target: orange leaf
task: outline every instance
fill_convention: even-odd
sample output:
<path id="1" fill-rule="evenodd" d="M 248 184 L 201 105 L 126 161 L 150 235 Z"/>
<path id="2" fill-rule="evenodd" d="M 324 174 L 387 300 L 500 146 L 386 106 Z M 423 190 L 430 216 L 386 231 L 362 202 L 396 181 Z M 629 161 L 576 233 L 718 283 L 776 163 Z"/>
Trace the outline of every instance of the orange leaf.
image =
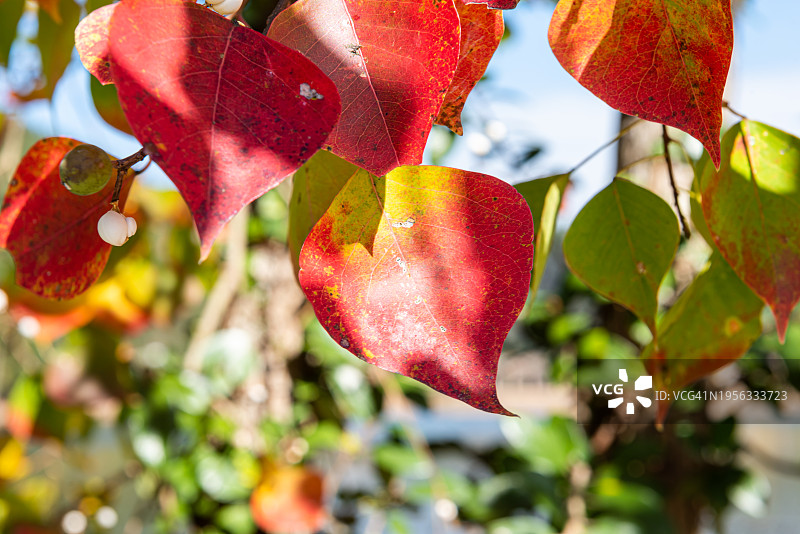
<path id="1" fill-rule="evenodd" d="M 278 466 L 266 465 L 262 481 L 251 494 L 250 505 L 255 523 L 266 532 L 291 534 L 317 531 L 322 527 L 326 519 L 326 514 L 323 505 L 323 478 L 316 472 L 302 467 L 292 466 Z"/>

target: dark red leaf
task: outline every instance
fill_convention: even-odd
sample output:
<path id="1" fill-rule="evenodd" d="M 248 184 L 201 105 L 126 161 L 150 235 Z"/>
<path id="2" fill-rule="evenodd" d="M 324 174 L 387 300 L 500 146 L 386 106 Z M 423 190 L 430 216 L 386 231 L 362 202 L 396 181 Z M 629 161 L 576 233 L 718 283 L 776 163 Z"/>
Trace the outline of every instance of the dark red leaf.
<path id="1" fill-rule="evenodd" d="M 447 127 L 460 136 L 463 132 L 460 116 L 468 95 L 483 75 L 504 34 L 504 26 L 502 12 L 488 9 L 482 5 L 471 5 L 463 0 L 455 0 L 460 19 L 461 40 L 458 64 L 452 82 L 444 99 L 444 103 L 435 122 Z"/>
<path id="2" fill-rule="evenodd" d="M 82 143 L 68 138 L 48 138 L 39 141 L 26 153 L 11 180 L 0 215 L 0 247 L 6 248 L 14 258 L 16 265 L 16 276 L 18 284 L 46 298 L 57 299 L 71 298 L 81 293 L 97 280 L 107 261 L 111 246 L 101 240 L 97 232 L 97 221 L 109 210 L 114 184 L 113 178 L 101 192 L 87 196 L 73 195 L 61 184 L 58 168 L 60 161 L 69 150 Z M 127 179 L 119 202 L 122 208 L 132 180 Z"/>
<path id="3" fill-rule="evenodd" d="M 358 357 L 381 368 L 414 378 L 449 396 L 491 413 L 509 414 L 497 399 L 495 385 L 497 366 L 503 341 L 525 303 L 530 281 L 533 253 L 532 215 L 525 201 L 513 187 L 491 176 L 443 167 L 406 166 L 395 169 L 385 177 L 375 177 L 362 169 L 353 175 L 307 238 L 300 255 L 300 282 L 320 321 L 333 339 Z"/>
<path id="4" fill-rule="evenodd" d="M 192 211 L 201 240 L 201 259 L 206 257 L 218 232 L 242 207 L 275 186 L 305 162 L 323 144 L 341 112 L 336 86 L 311 62 L 297 52 L 226 19 L 197 4 L 174 0 L 125 0 L 117 5 L 111 21 L 110 38 L 112 73 L 124 112 L 138 140 L 143 143 L 180 191 Z"/>
<path id="5" fill-rule="evenodd" d="M 459 46 L 459 17 L 452 0 L 418 0 L 411 2 L 396 0 L 300 0 L 281 13 L 270 26 L 269 36 L 303 53 L 320 67 L 336 83 L 342 98 L 342 117 L 326 143 L 335 154 L 377 175 L 383 175 L 398 165 L 420 164 L 428 135 L 456 69 Z"/>

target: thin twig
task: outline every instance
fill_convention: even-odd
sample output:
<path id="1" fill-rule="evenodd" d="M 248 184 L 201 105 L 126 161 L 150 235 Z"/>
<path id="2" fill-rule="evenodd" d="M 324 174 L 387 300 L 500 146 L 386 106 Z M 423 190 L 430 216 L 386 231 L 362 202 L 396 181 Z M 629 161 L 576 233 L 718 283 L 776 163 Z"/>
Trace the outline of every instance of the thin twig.
<path id="1" fill-rule="evenodd" d="M 116 207 L 118 203 L 124 178 L 127 174 L 128 169 L 145 158 L 148 155 L 143 147 L 139 151 L 125 158 L 114 161 L 115 177 L 115 186 L 111 201 L 112 205 Z"/>
<path id="2" fill-rule="evenodd" d="M 664 144 L 664 155 L 666 162 L 676 210 L 678 215 L 683 235 L 687 239 L 692 236 L 683 213 L 679 204 L 679 194 L 674 175 L 672 160 L 669 150 L 669 146 L 672 140 L 669 136 L 666 126 L 662 124 L 662 133 Z"/>
<path id="3" fill-rule="evenodd" d="M 747 120 L 746 116 L 736 111 L 732 108 L 731 107 L 728 101 L 723 101 L 722 104 L 723 108 L 727 109 L 728 111 L 742 119 Z"/>
<path id="4" fill-rule="evenodd" d="M 276 17 L 292 3 L 292 0 L 279 0 L 276 6 L 272 12 L 266 19 L 265 27 L 262 33 L 266 36 L 272 23 Z"/>
<path id="5" fill-rule="evenodd" d="M 183 365 L 184 369 L 200 372 L 202 368 L 205 347 L 207 340 L 218 328 L 230 304 L 237 292 L 244 275 L 245 270 L 247 243 L 248 209 L 244 208 L 229 223 L 225 264 L 214 287 L 209 294 L 185 354 Z"/>
<path id="6" fill-rule="evenodd" d="M 616 136 L 596 149 L 571 169 L 569 170 L 567 174 L 571 174 L 592 159 L 601 152 L 618 141 L 635 126 L 643 122 L 641 119 L 636 119 L 627 126 L 621 129 Z"/>

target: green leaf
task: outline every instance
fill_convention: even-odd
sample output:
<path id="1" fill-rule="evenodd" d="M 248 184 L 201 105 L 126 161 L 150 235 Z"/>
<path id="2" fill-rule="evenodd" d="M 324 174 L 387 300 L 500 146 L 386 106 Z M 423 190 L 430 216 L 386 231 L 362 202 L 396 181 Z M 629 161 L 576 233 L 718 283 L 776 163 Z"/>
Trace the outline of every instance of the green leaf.
<path id="1" fill-rule="evenodd" d="M 352 164 L 325 150 L 320 150 L 295 173 L 293 179 L 293 187 L 289 210 L 288 246 L 291 252 L 295 273 L 299 272 L 299 257 L 302 245 L 316 223 L 325 213 L 335 197 L 348 181 L 359 169 L 356 165 Z"/>
<path id="2" fill-rule="evenodd" d="M 715 253 L 710 260 L 709 265 L 680 296 L 674 306 L 668 310 L 658 325 L 658 337 L 643 350 L 642 359 L 658 361 L 647 365 L 654 378 L 655 389 L 679 389 L 704 376 L 744 354 L 761 333 L 760 315 L 763 303 L 736 275 L 719 253 Z M 660 402 L 658 417 L 662 422 L 669 405 Z"/>
<path id="3" fill-rule="evenodd" d="M 703 212 L 717 247 L 739 277 L 769 305 L 775 317 L 779 338 L 783 341 L 791 312 L 800 298 L 800 189 L 800 139 L 764 124 L 744 120 L 725 133 L 722 145 L 723 160 L 719 172 L 707 165 L 700 180 Z"/>
<path id="4" fill-rule="evenodd" d="M 41 78 L 42 84 L 30 94 L 24 96 L 24 100 L 30 100 L 43 98 L 48 99 L 52 97 L 56 84 L 60 79 L 71 59 L 71 55 L 74 44 L 74 31 L 80 16 L 81 7 L 72 0 L 60 0 L 58 8 L 62 20 L 57 22 L 43 9 L 39 10 L 38 20 L 39 28 L 36 44 L 40 51 L 42 63 Z"/>
<path id="5" fill-rule="evenodd" d="M 9 53 L 11 46 L 16 36 L 16 29 L 20 18 L 24 10 L 25 0 L 0 0 L 0 66 L 8 66 Z"/>
<path id="6" fill-rule="evenodd" d="M 531 210 L 533 217 L 535 238 L 533 275 L 531 281 L 531 299 L 535 296 L 542 278 L 551 247 L 555 229 L 556 219 L 566 187 L 569 182 L 569 173 L 534 180 L 515 185 L 515 187 L 526 200 Z"/>
<path id="7" fill-rule="evenodd" d="M 609 186 L 598 194 L 581 210 L 565 236 L 564 253 L 568 265 L 575 275 L 594 291 L 631 310 L 656 334 L 655 324 L 658 288 L 671 263 L 677 248 L 680 236 L 676 217 L 669 206 L 657 195 L 626 180 L 615 178 Z"/>

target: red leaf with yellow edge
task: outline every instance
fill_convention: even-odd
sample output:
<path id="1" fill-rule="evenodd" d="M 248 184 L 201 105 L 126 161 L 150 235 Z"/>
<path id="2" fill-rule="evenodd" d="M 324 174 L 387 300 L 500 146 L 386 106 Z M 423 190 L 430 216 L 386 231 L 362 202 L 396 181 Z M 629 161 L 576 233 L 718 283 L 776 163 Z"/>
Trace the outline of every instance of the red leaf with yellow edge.
<path id="1" fill-rule="evenodd" d="M 561 0 L 555 10 L 549 27 L 548 38 L 554 54 L 564 68 L 585 87 L 612 107 L 624 113 L 679 128 L 701 141 L 718 167 L 720 160 L 719 138 L 722 119 L 722 96 L 730 63 L 733 44 L 733 30 L 730 0 L 688 0 L 677 2 L 665 2 L 661 0 Z"/>
<path id="2" fill-rule="evenodd" d="M 96 281 L 105 266 L 111 247 L 100 238 L 97 232 L 97 222 L 109 209 L 115 181 L 111 179 L 103 190 L 93 195 L 79 196 L 71 193 L 61 184 L 58 167 L 61 160 L 68 151 L 82 143 L 68 138 L 47 138 L 37 142 L 24 156 L 11 180 L 0 215 L 0 247 L 6 248 L 14 258 L 16 265 L 16 279 L 18 284 L 44 297 L 52 299 L 68 299 L 80 294 Z M 123 207 L 132 179 L 125 179 L 120 199 L 120 207 Z"/>
<path id="3" fill-rule="evenodd" d="M 395 167 L 420 163 L 428 134 L 456 69 L 459 46 L 459 17 L 452 0 L 419 0 L 412 2 L 396 0 L 299 0 L 281 13 L 270 26 L 269 36 L 301 52 L 318 65 L 336 84 L 342 98 L 342 117 L 326 143 L 335 154 L 377 175 L 383 175 Z"/>
<path id="4" fill-rule="evenodd" d="M 101 84 L 105 85 L 113 83 L 110 64 L 109 35 L 109 27 L 111 19 L 117 4 L 111 4 L 94 10 L 81 20 L 75 30 L 75 45 L 83 65 Z"/>
<path id="5" fill-rule="evenodd" d="M 260 528 L 269 533 L 298 533 L 315 532 L 322 528 L 327 518 L 323 501 L 323 480 L 320 474 L 313 470 L 298 466 L 279 466 L 267 463 L 264 469 L 261 482 L 251 494 L 250 507 L 254 522 Z"/>
<path id="6" fill-rule="evenodd" d="M 324 328 L 340 345 L 362 359 L 384 369 L 414 378 L 449 396 L 491 413 L 509 414 L 498 400 L 495 387 L 497 365 L 503 342 L 527 298 L 533 255 L 532 213 L 523 199 L 512 186 L 488 175 L 441 167 L 405 166 L 379 178 L 361 170 L 350 179 L 305 241 L 300 258 L 300 283 Z"/>
<path id="7" fill-rule="evenodd" d="M 722 145 L 723 160 L 719 172 L 707 164 L 700 176 L 700 190 L 704 217 L 716 245 L 738 276 L 769 305 L 775 317 L 779 339 L 783 341 L 791 313 L 800 298 L 800 217 L 797 212 L 800 201 L 800 139 L 782 131 L 757 122 L 743 121 L 725 133 Z"/>
<path id="8" fill-rule="evenodd" d="M 109 30 L 112 72 L 124 112 L 138 140 L 148 148 L 154 161 L 158 163 L 179 189 L 192 212 L 201 240 L 201 259 L 205 258 L 220 230 L 242 207 L 274 187 L 306 161 L 324 142 L 340 114 L 340 103 L 335 85 L 310 61 L 298 53 L 254 31 L 235 24 L 197 4 L 176 0 L 125 0 L 116 6 Z"/>
<path id="9" fill-rule="evenodd" d="M 642 356 L 654 381 L 654 389 L 676 391 L 709 374 L 743 355 L 762 332 L 760 314 L 764 303 L 740 280 L 721 256 L 716 252 L 711 258 L 708 266 L 681 295 L 659 323 L 657 340 L 646 347 Z M 661 400 L 658 404 L 657 422 L 664 422 L 670 403 Z"/>
<path id="10" fill-rule="evenodd" d="M 461 40 L 458 64 L 450 86 L 435 122 L 448 127 L 458 135 L 462 135 L 463 131 L 460 116 L 468 95 L 483 75 L 503 36 L 504 26 L 502 12 L 489 9 L 483 5 L 472 5 L 464 0 L 455 0 L 460 19 Z"/>

